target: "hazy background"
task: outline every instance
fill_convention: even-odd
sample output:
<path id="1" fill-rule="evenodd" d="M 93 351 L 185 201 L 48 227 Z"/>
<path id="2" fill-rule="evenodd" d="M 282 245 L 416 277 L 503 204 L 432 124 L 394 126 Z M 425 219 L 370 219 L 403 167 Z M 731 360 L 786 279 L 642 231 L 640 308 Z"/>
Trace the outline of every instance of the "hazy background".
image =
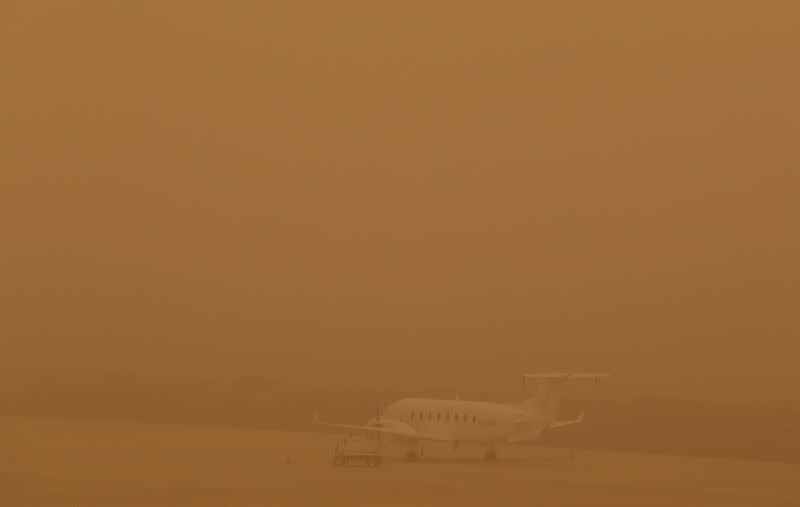
<path id="1" fill-rule="evenodd" d="M 793 1 L 738 1 L 408 2 L 392 6 L 372 1 L 2 1 L 0 17 L 0 367 L 121 368 L 184 374 L 245 373 L 313 383 L 516 387 L 517 373 L 545 369 L 610 370 L 619 389 L 694 397 L 799 402 L 800 259 L 800 66 L 799 6 Z"/>

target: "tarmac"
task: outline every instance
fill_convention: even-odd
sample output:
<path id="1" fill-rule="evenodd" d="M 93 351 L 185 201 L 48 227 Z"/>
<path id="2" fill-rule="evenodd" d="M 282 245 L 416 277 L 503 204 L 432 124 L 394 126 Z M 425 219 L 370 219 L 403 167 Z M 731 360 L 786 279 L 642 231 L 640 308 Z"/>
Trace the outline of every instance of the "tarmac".
<path id="1" fill-rule="evenodd" d="M 4 417 L 0 419 L 0 505 L 5 506 L 339 506 L 452 506 L 465 507 L 494 505 L 601 506 L 800 506 L 800 466 L 780 463 L 586 451 L 525 446 L 499 447 L 496 462 L 483 462 L 481 448 L 461 445 L 456 451 L 444 444 L 427 444 L 424 457 L 416 462 L 405 461 L 401 445 L 384 444 L 381 467 L 332 467 L 332 453 L 339 435 L 230 428 L 210 428 L 175 425 Z"/>

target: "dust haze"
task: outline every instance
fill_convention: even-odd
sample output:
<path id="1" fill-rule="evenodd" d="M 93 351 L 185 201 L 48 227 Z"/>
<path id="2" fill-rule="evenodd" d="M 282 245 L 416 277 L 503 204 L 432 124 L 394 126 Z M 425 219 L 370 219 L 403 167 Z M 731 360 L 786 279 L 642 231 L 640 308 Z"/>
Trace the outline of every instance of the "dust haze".
<path id="1" fill-rule="evenodd" d="M 87 478 L 131 434 L 140 434 L 150 458 L 175 443 L 208 460 L 224 451 L 246 476 L 259 458 L 236 454 L 243 441 L 273 438 L 259 429 L 303 431 L 313 405 L 324 404 L 361 424 L 377 403 L 418 392 L 449 396 L 458 390 L 487 397 L 514 394 L 520 373 L 556 370 L 610 371 L 599 398 L 573 397 L 596 408 L 601 424 L 551 445 L 580 445 L 598 452 L 638 451 L 800 462 L 798 339 L 800 335 L 800 154 L 799 7 L 792 1 L 421 2 L 176 1 L 6 0 L 0 6 L 0 412 L 21 464 L 17 474 L 41 496 L 10 496 L 7 504 L 84 499 L 83 490 L 52 481 L 63 439 L 87 444 Z M 247 504 L 271 498 L 245 477 L 207 497 L 85 496 L 95 502 Z M 324 464 L 331 442 L 274 436 L 281 446 L 304 445 L 301 461 Z M 158 424 L 219 425 L 218 447 Z M 603 454 L 569 481 L 600 483 Z M 761 434 L 755 447 L 727 424 L 745 420 Z M 123 420 L 117 429 L 64 422 L 83 418 Z M 546 458 L 545 474 L 566 482 L 556 458 Z M 646 429 L 626 441 L 617 421 Z M 147 469 L 145 459 L 118 469 L 121 475 Z M 680 442 L 669 429 L 679 418 L 688 433 Z M 628 457 L 608 455 L 624 470 L 636 469 Z M 766 475 L 797 474 L 796 465 L 752 465 L 788 467 Z M 733 484 L 749 472 L 719 473 Z M 752 505 L 766 505 L 769 499 L 753 492 Z M 663 504 L 692 503 L 679 494 Z M 652 413 L 676 414 L 669 424 Z M 139 433 L 129 425 L 153 423 Z M 556 490 L 553 502 L 569 502 Z"/>

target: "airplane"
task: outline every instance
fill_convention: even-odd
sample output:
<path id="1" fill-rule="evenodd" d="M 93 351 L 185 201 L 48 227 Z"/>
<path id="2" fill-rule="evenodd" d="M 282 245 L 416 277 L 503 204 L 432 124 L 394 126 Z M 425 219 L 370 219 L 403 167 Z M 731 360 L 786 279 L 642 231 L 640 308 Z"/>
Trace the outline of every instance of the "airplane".
<path id="1" fill-rule="evenodd" d="M 315 413 L 315 423 L 333 429 L 365 434 L 380 438 L 384 437 L 407 444 L 406 457 L 410 460 L 418 459 L 422 442 L 448 442 L 455 448 L 461 443 L 477 444 L 485 447 L 484 460 L 496 460 L 496 447 L 501 444 L 517 444 L 537 440 L 546 430 L 576 424 L 583 422 L 583 413 L 573 420 L 558 420 L 557 415 L 563 384 L 572 379 L 599 379 L 609 375 L 600 373 L 537 373 L 522 375 L 523 389 L 530 380 L 538 386 L 533 396 L 519 403 L 510 404 L 476 401 L 421 398 L 406 398 L 393 402 L 364 425 L 356 425 L 322 422 Z"/>

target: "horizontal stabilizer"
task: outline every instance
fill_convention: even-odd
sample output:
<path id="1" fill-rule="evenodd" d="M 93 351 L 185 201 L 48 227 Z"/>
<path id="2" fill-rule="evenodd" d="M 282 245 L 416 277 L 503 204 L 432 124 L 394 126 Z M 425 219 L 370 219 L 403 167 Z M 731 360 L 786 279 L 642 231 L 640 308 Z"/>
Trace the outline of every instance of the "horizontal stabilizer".
<path id="1" fill-rule="evenodd" d="M 558 421 L 557 416 L 562 390 L 567 382 L 573 380 L 596 380 L 609 376 L 605 373 L 565 372 L 548 372 L 544 373 L 530 373 L 522 375 L 522 386 L 525 390 L 529 384 L 534 384 L 536 391 L 534 395 L 521 403 L 520 407 L 527 412 L 543 419 L 548 427 L 556 427 L 575 423 L 581 421 Z"/>

